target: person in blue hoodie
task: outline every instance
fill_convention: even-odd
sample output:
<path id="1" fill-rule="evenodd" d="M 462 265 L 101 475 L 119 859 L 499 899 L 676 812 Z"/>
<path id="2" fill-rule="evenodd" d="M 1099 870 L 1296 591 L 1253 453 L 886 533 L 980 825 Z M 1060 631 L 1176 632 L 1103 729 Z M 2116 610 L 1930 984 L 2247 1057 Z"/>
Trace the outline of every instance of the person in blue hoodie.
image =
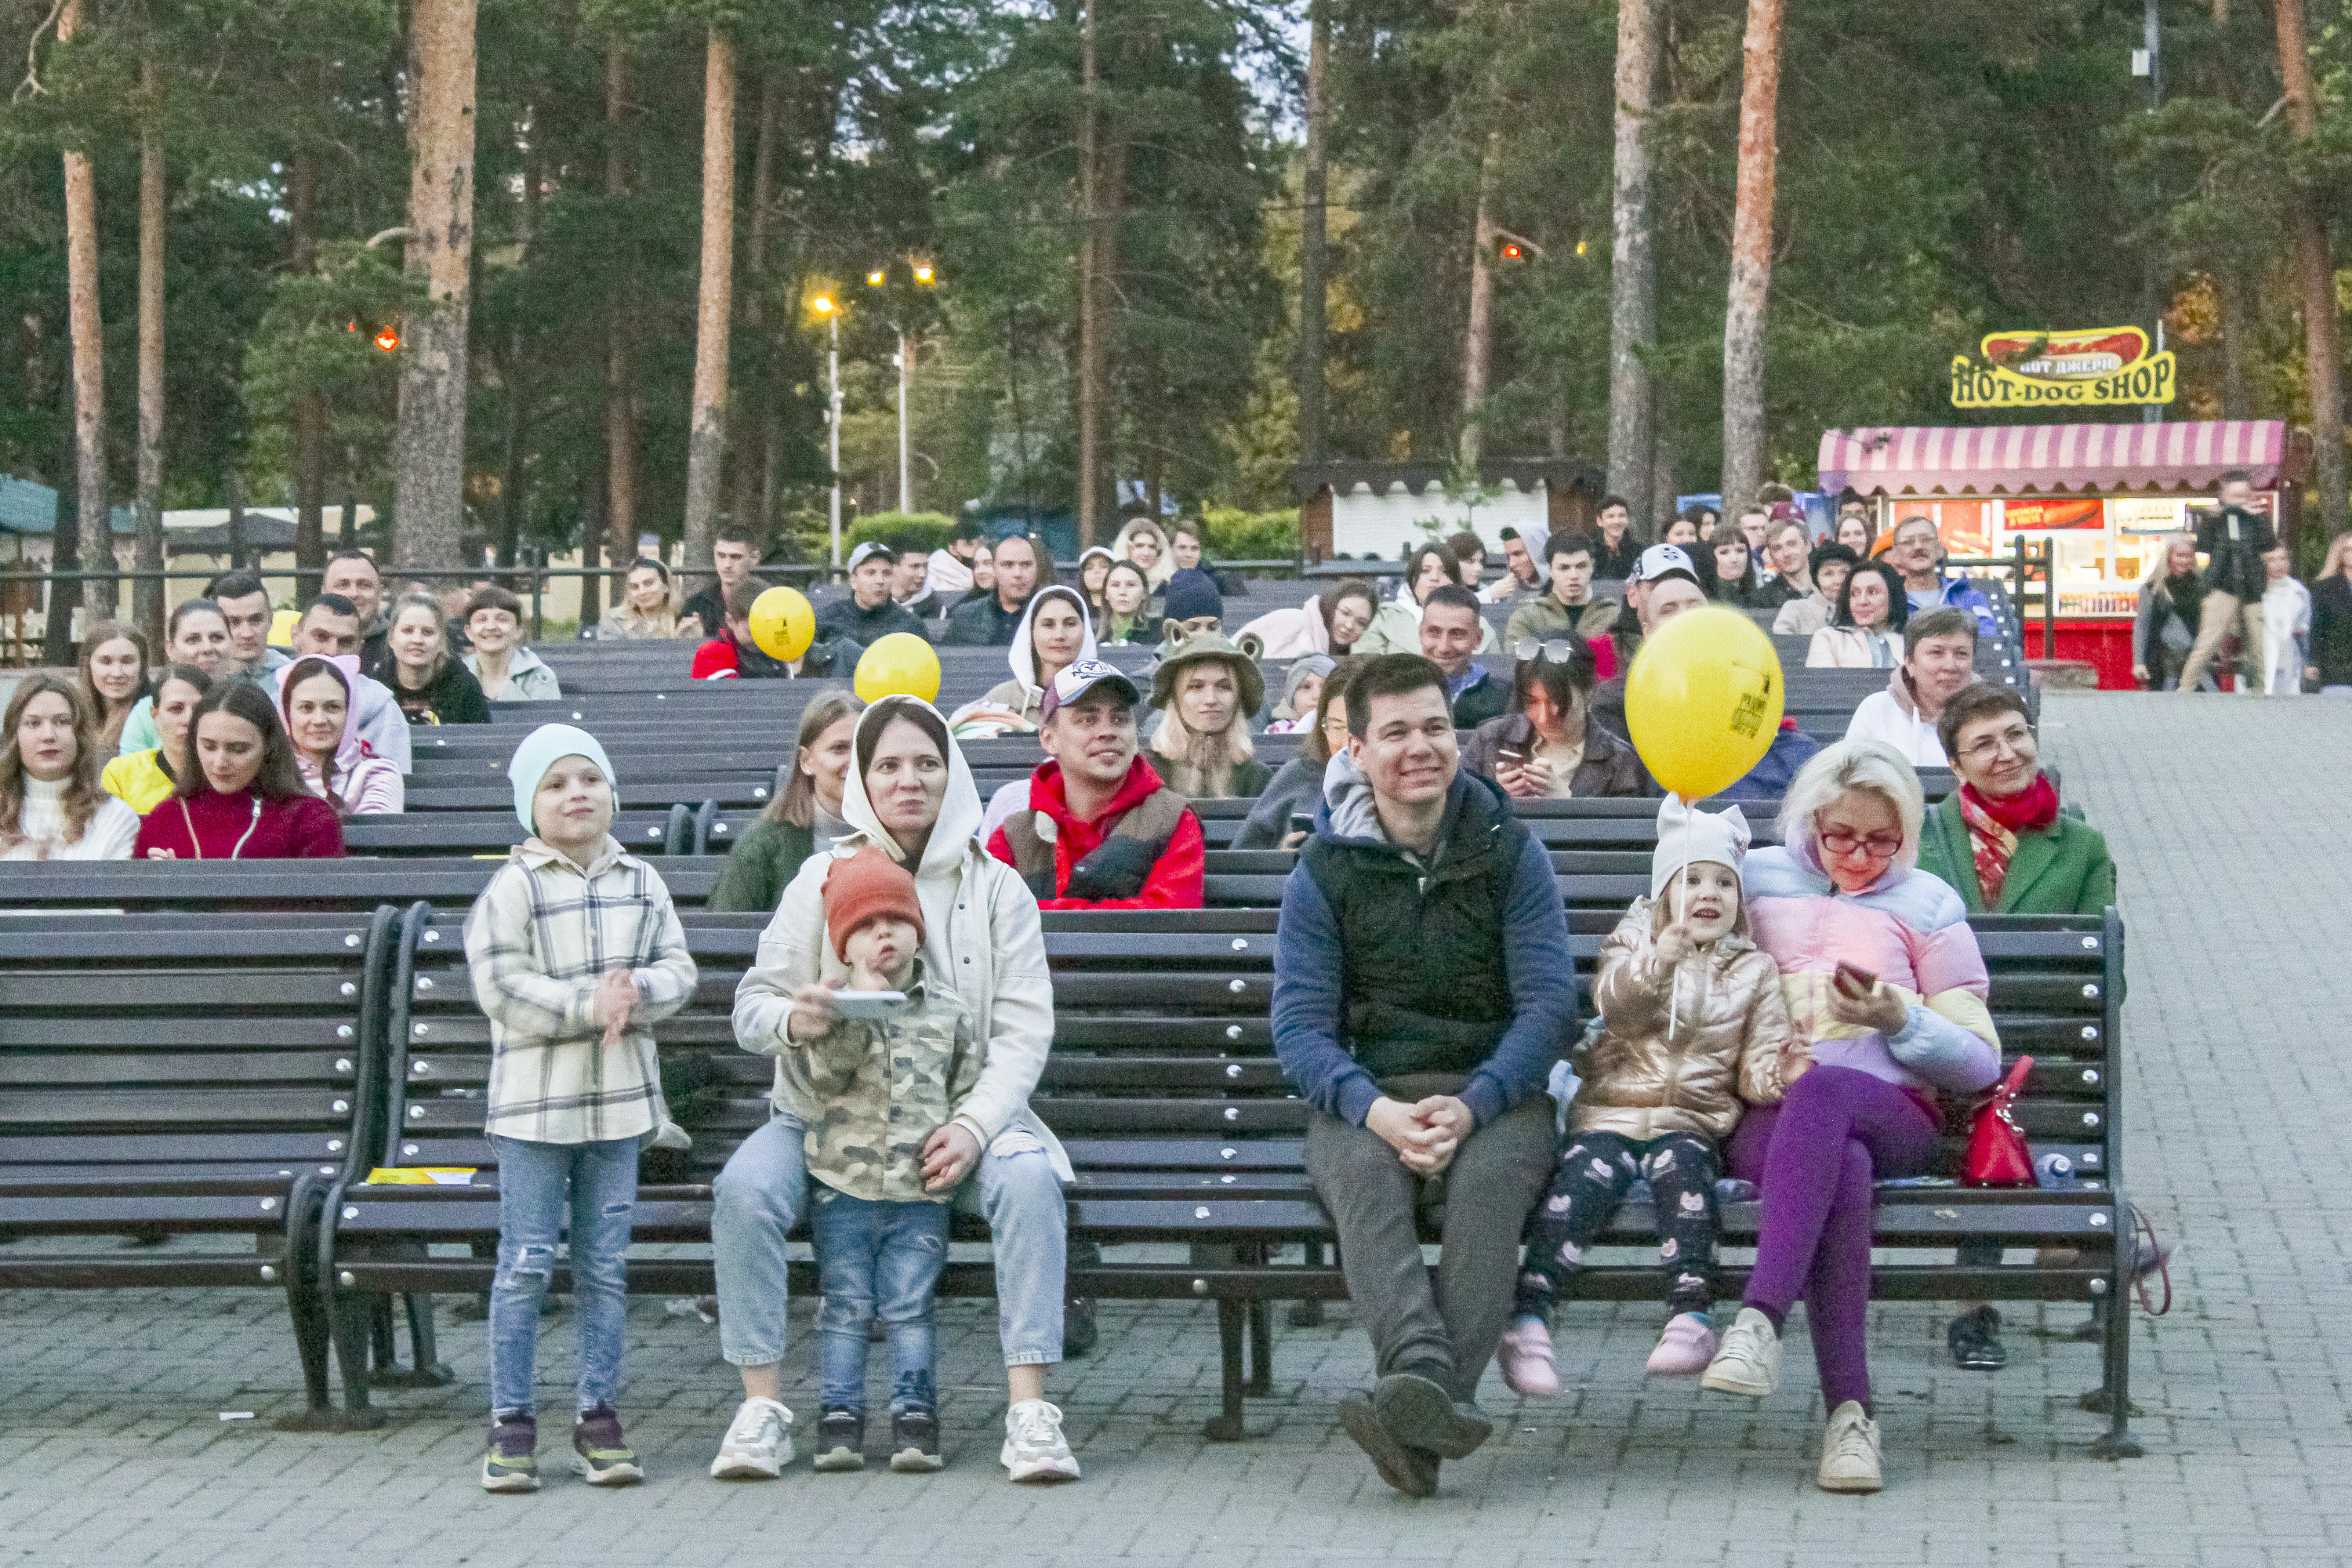
<path id="1" fill-rule="evenodd" d="M 1947 555 L 1934 521 L 1923 515 L 1906 517 L 1897 525 L 1884 559 L 1904 574 L 1909 610 L 1914 616 L 1928 609 L 1946 606 L 1966 610 L 1976 618 L 1980 637 L 1992 638 L 1999 636 L 1998 620 L 1986 595 L 1964 577 L 1944 574 L 1941 568 Z"/>
<path id="2" fill-rule="evenodd" d="M 1347 689 L 1348 748 L 1328 763 L 1315 829 L 1284 889 L 1271 1015 L 1281 1067 L 1310 1107 L 1305 1164 L 1337 1232 L 1350 1297 L 1376 1350 L 1376 1386 L 1340 1400 L 1340 1420 L 1388 1484 L 1413 1497 L 1434 1492 L 1441 1459 L 1467 1458 L 1493 1430 L 1473 1395 L 1510 1315 L 1523 1222 L 1546 1188 L 1558 1142 L 1547 1077 L 1575 1035 L 1578 1011 L 1567 923 L 1549 855 L 1490 783 L 1461 772 L 1442 672 L 1426 658 L 1404 653 L 1371 658 Z M 1433 1285 L 1421 1251 L 1417 1222 L 1443 1198 L 1443 1256 Z"/>

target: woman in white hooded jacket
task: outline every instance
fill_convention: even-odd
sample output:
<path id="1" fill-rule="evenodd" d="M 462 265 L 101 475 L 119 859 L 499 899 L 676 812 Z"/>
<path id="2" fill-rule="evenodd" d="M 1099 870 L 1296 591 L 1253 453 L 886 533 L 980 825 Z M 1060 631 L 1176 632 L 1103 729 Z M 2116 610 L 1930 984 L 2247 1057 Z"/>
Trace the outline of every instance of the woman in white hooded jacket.
<path id="1" fill-rule="evenodd" d="M 992 687 L 977 706 L 1013 712 L 1033 728 L 1042 722 L 1042 699 L 1045 684 L 1068 665 L 1098 657 L 1092 615 L 1080 590 L 1058 584 L 1036 591 L 1024 608 L 1007 654 L 1013 679 Z M 1051 606 L 1075 612 L 1075 626 L 1065 613 L 1052 616 L 1043 628 L 1037 625 L 1040 615 Z"/>
<path id="2" fill-rule="evenodd" d="M 779 1057 L 770 1122 L 740 1145 L 715 1183 L 713 1233 L 723 1356 L 740 1369 L 746 1394 L 711 1468 L 714 1477 L 773 1477 L 789 1456 L 789 1415 L 778 1398 L 786 1329 L 787 1235 L 803 1209 L 807 1183 L 803 1138 L 814 1104 L 789 1070 L 784 1040 L 814 1038 L 834 1016 L 828 994 L 848 977 L 827 938 L 822 889 L 834 861 L 872 844 L 913 870 L 926 930 L 922 956 L 928 984 L 952 987 L 985 1051 L 979 1079 L 955 1118 L 929 1135 L 924 1170 L 932 1190 L 955 1190 L 957 1206 L 983 1213 L 992 1232 L 1010 1401 L 1001 1460 L 1015 1481 L 1076 1479 L 1078 1467 L 1060 1432 L 1060 1412 L 1044 1399 L 1045 1366 L 1061 1360 L 1066 1242 L 1064 1184 L 1073 1179 L 1066 1154 L 1027 1103 L 1045 1064 L 1053 1032 L 1052 993 L 1036 901 L 1013 868 L 988 856 L 974 834 L 981 805 L 966 762 L 936 709 L 914 697 L 887 696 L 861 715 L 842 809 L 852 834 L 806 862 L 785 890 L 737 994 L 732 1026 L 742 1049 Z"/>

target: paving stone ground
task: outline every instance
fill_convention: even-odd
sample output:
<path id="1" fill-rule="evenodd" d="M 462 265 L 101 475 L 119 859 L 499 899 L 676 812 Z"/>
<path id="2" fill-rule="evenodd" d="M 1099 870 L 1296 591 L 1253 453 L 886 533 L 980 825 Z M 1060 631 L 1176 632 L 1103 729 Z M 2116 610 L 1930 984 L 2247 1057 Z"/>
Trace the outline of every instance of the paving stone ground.
<path id="1" fill-rule="evenodd" d="M 941 1307 L 949 1468 L 938 1476 L 814 1476 L 803 1460 L 777 1483 L 721 1486 L 702 1473 L 738 1395 L 710 1330 L 650 1299 L 632 1304 L 625 1415 L 652 1479 L 612 1495 L 558 1476 L 535 1498 L 488 1498 L 475 1487 L 486 1374 L 480 1325 L 443 1321 L 452 1386 L 384 1394 L 392 1424 L 359 1436 L 280 1434 L 268 1419 L 301 1404 L 282 1306 L 257 1292 L 0 1293 L 0 1564 L 275 1564 L 338 1560 L 434 1564 L 901 1563 L 1341 1564 L 2310 1563 L 2352 1557 L 2352 1414 L 2333 1330 L 2346 1306 L 2351 1059 L 2345 1038 L 2352 912 L 2327 868 L 2343 849 L 2342 784 L 2352 773 L 2352 703 L 2051 694 L 2044 749 L 2116 850 L 2129 931 L 2127 1188 L 2181 1251 L 2171 1316 L 2137 1324 L 2136 1392 L 2144 1459 L 2103 1463 L 2087 1447 L 2103 1423 L 2073 1404 L 2097 1378 L 2095 1350 L 2069 1338 L 2079 1307 L 2012 1311 L 2010 1368 L 1994 1377 L 1957 1372 L 1941 1354 L 1942 1309 L 1922 1304 L 1879 1308 L 1872 1342 L 1890 1484 L 1877 1498 L 1828 1498 L 1811 1486 L 1822 1413 L 1808 1356 L 1792 1344 L 1782 1393 L 1760 1407 L 1642 1378 L 1657 1309 L 1573 1307 L 1559 1332 L 1566 1396 L 1521 1404 L 1488 1378 L 1499 1436 L 1423 1502 L 1383 1488 L 1331 1419 L 1332 1401 L 1362 1380 L 1368 1355 L 1348 1315 L 1280 1335 L 1273 1398 L 1253 1402 L 1249 1441 L 1203 1442 L 1218 1384 L 1213 1314 L 1186 1304 L 1104 1307 L 1100 1349 L 1055 1378 L 1087 1478 L 1051 1491 L 1009 1487 L 995 1462 L 1002 1400 L 991 1306 Z M 562 1410 L 571 1326 L 551 1321 L 542 1407 Z M 788 1363 L 787 1404 L 812 1421 L 810 1342 L 803 1333 Z"/>

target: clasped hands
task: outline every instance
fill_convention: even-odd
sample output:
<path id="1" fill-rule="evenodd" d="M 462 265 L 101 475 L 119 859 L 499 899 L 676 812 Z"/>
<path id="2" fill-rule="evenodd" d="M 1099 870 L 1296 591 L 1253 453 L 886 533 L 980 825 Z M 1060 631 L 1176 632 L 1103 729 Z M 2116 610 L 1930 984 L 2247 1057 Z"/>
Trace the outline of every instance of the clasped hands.
<path id="1" fill-rule="evenodd" d="M 1429 1177 L 1446 1170 L 1461 1143 L 1474 1131 L 1475 1120 L 1467 1105 L 1456 1096 L 1435 1095 L 1410 1104 L 1384 1096 L 1375 1100 L 1366 1114 L 1365 1126 L 1396 1149 L 1400 1161 L 1416 1174 Z"/>

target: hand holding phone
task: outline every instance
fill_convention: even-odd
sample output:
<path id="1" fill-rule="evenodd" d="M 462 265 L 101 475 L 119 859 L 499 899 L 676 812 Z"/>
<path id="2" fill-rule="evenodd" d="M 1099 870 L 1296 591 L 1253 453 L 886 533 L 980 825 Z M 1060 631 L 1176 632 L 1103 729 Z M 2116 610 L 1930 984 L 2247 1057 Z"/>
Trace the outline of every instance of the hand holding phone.
<path id="1" fill-rule="evenodd" d="M 1878 975 L 1844 961 L 1840 961 L 1834 970 L 1832 984 L 1843 994 L 1857 1001 L 1867 996 L 1877 987 Z"/>

